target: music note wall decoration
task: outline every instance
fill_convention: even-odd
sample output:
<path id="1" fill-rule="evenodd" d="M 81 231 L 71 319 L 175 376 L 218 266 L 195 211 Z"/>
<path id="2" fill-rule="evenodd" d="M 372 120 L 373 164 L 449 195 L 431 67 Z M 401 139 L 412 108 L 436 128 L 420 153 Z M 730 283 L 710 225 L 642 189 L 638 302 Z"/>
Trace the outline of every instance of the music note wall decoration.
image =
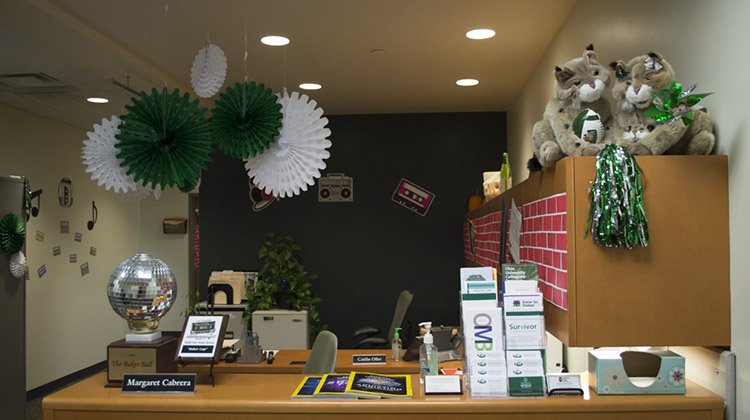
<path id="1" fill-rule="evenodd" d="M 31 206 L 31 215 L 36 218 L 39 214 L 41 205 L 41 195 L 43 191 L 44 190 L 40 189 L 36 191 L 35 191 L 30 194 L 29 202 Z M 31 204 L 35 198 L 37 201 L 36 206 L 31 205 Z"/>
<path id="2" fill-rule="evenodd" d="M 95 204 L 95 201 L 92 201 L 92 218 L 89 222 L 88 220 L 87 226 L 88 230 L 92 231 L 93 230 L 98 219 L 98 210 Z"/>

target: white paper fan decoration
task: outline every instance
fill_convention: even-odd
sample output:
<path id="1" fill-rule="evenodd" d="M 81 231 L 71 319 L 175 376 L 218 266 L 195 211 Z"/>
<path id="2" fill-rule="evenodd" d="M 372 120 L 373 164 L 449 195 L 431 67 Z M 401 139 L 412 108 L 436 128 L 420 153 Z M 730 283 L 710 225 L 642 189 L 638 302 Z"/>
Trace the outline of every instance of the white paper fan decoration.
<path id="1" fill-rule="evenodd" d="M 332 132 L 326 128 L 329 119 L 322 117 L 324 112 L 322 108 L 316 107 L 317 103 L 306 95 L 293 92 L 290 96 L 285 90 L 282 96 L 277 94 L 283 116 L 279 137 L 263 154 L 246 159 L 245 167 L 248 171 L 248 175 L 258 187 L 277 198 L 291 197 L 307 190 L 308 186 L 314 185 L 315 179 L 320 177 L 320 171 L 326 167 L 325 161 L 331 154 L 326 150 L 332 144 L 327 138 Z"/>
<path id="2" fill-rule="evenodd" d="M 101 124 L 93 125 L 94 131 L 87 133 L 88 140 L 83 141 L 82 154 L 83 163 L 86 167 L 85 171 L 91 174 L 91 178 L 100 186 L 104 186 L 108 190 L 113 190 L 117 193 L 127 193 L 135 190 L 137 185 L 131 176 L 127 175 L 125 169 L 121 167 L 122 160 L 115 156 L 120 152 L 114 145 L 119 141 L 114 137 L 121 132 L 119 128 L 121 122 L 120 118 L 113 115 L 110 120 L 102 119 Z"/>
<path id="3" fill-rule="evenodd" d="M 152 185 L 149 183 L 147 187 L 145 187 L 139 184 L 136 184 L 136 189 L 132 191 L 125 193 L 121 193 L 120 197 L 127 201 L 141 201 L 149 197 L 153 193 L 157 201 L 160 197 L 162 190 L 158 188 L 156 189 L 152 188 Z"/>
<path id="4" fill-rule="evenodd" d="M 191 84 L 195 92 L 199 97 L 208 98 L 216 94 L 221 88 L 225 80 L 227 71 L 227 60 L 225 54 L 221 48 L 216 45 L 209 42 L 206 47 L 200 50 L 193 61 L 191 73 Z"/>

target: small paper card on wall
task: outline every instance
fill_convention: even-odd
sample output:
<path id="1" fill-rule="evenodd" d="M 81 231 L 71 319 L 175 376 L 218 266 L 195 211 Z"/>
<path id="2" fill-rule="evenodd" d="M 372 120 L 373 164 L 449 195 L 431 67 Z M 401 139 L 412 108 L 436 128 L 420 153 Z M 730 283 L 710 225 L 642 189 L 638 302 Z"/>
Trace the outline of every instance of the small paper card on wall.
<path id="1" fill-rule="evenodd" d="M 422 216 L 426 215 L 435 198 L 434 194 L 408 180 L 402 178 L 392 196 L 392 200 L 402 206 Z"/>
<path id="2" fill-rule="evenodd" d="M 97 250 L 94 246 L 90 247 L 90 255 L 92 256 L 96 256 L 97 254 Z"/>
<path id="3" fill-rule="evenodd" d="M 88 274 L 89 274 L 89 265 L 87 261 L 80 266 L 81 274 L 82 277 Z"/>
<path id="4" fill-rule="evenodd" d="M 61 234 L 65 234 L 69 233 L 69 221 L 61 221 L 60 224 L 60 232 Z"/>
<path id="5" fill-rule="evenodd" d="M 54 246 L 52 250 L 53 254 L 53 256 L 57 256 L 61 254 L 61 247 L 59 244 L 58 246 Z"/>
<path id="6" fill-rule="evenodd" d="M 76 263 L 77 261 L 77 254 L 70 254 L 69 257 L 69 263 Z"/>
<path id="7" fill-rule="evenodd" d="M 44 238 L 45 234 L 43 232 L 39 231 L 37 231 L 36 234 L 36 240 L 40 242 L 44 242 Z"/>
<path id="8" fill-rule="evenodd" d="M 82 241 L 82 234 L 78 232 L 76 232 L 75 235 L 75 241 L 80 242 Z"/>
<path id="9" fill-rule="evenodd" d="M 189 316 L 186 320 L 182 332 L 176 358 L 177 362 L 193 361 L 205 363 L 212 360 L 218 362 L 219 355 L 221 348 L 221 340 L 223 340 L 228 320 L 228 315 L 214 315 L 210 316 Z"/>
<path id="10" fill-rule="evenodd" d="M 46 265 L 42 264 L 38 269 L 38 277 L 41 278 L 46 274 Z"/>

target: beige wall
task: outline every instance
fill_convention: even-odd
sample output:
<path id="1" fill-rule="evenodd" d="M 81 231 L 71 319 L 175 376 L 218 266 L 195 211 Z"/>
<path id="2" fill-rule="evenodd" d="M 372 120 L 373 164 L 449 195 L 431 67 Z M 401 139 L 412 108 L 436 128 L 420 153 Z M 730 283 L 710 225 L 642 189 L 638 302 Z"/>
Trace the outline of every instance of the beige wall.
<path id="1" fill-rule="evenodd" d="M 732 350 L 737 354 L 738 418 L 750 418 L 750 331 L 746 326 L 750 310 L 745 298 L 750 295 L 748 247 L 745 241 L 750 229 L 746 213 L 750 200 L 750 148 L 747 144 L 750 134 L 750 108 L 747 104 L 747 96 L 750 91 L 750 80 L 747 76 L 750 60 L 746 45 L 750 37 L 750 27 L 745 23 L 750 12 L 750 3 L 743 0 L 699 1 L 675 1 L 634 0 L 623 2 L 580 0 L 532 74 L 509 112 L 508 123 L 514 181 L 519 182 L 527 178 L 526 162 L 532 154 L 530 132 L 532 125 L 542 114 L 545 103 L 552 94 L 554 85 L 553 66 L 580 55 L 587 43 L 593 43 L 601 61 L 606 64 L 615 59 L 628 59 L 652 50 L 663 53 L 672 64 L 680 81 L 686 84 L 699 82 L 699 91 L 717 92 L 704 101 L 715 120 L 718 134 L 717 153 L 729 155 L 730 226 L 732 310 Z"/>
<path id="2" fill-rule="evenodd" d="M 163 322 L 161 330 L 179 330 L 183 326 L 178 314 L 184 309 L 188 280 L 187 235 L 161 235 L 162 216 L 187 216 L 187 195 L 167 190 L 159 201 L 151 198 L 139 204 L 122 200 L 115 194 L 96 185 L 85 172 L 79 156 L 86 131 L 14 108 L 0 104 L 0 174 L 28 175 L 33 189 L 43 189 L 40 215 L 28 222 L 27 256 L 31 275 L 26 285 L 27 389 L 35 388 L 106 359 L 106 345 L 127 333 L 127 325 L 111 308 L 106 297 L 106 284 L 112 270 L 119 262 L 140 250 L 148 251 L 165 260 L 174 270 L 178 280 L 179 299 Z M 61 208 L 57 202 L 58 181 L 63 177 L 71 178 L 74 186 L 74 202 L 71 208 Z M 91 217 L 91 200 L 96 202 L 99 213 L 98 222 L 92 232 L 85 225 Z M 60 220 L 70 221 L 70 234 L 60 234 Z M 89 262 L 90 274 L 81 277 L 80 264 Z M 48 272 L 40 279 L 36 271 L 44 263 Z M 62 255 L 52 256 L 52 247 L 61 245 Z M 70 253 L 77 253 L 78 263 L 68 263 Z M 81 243 L 74 241 L 75 231 L 84 234 Z M 44 233 L 44 243 L 35 239 L 37 230 Z M 90 256 L 90 246 L 96 247 L 96 256 Z"/>
<path id="3" fill-rule="evenodd" d="M 152 197 L 141 202 L 140 213 L 140 228 L 139 233 L 140 243 L 139 250 L 149 253 L 161 259 L 174 271 L 178 284 L 178 297 L 170 311 L 160 322 L 160 330 L 178 331 L 182 329 L 185 320 L 181 315 L 186 306 L 189 286 L 189 271 L 193 261 L 188 259 L 189 234 L 163 234 L 162 220 L 166 217 L 187 217 L 188 211 L 188 194 L 181 193 L 178 189 L 165 189 L 158 200 Z"/>

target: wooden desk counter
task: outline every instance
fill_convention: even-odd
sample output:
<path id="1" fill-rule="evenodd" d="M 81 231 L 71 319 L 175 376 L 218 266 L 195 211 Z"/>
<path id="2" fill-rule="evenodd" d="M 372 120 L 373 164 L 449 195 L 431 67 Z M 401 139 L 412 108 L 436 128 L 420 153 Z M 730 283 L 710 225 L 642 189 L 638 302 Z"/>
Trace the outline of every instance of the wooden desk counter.
<path id="1" fill-rule="evenodd" d="M 411 375 L 414 382 L 414 398 L 405 400 L 291 400 L 290 396 L 301 379 L 301 375 L 279 374 L 225 374 L 216 376 L 216 386 L 198 385 L 194 395 L 122 395 L 118 388 L 105 388 L 106 374 L 101 373 L 43 398 L 44 420 L 108 420 L 157 419 L 162 420 L 245 419 L 252 415 L 252 419 L 333 419 L 350 418 L 365 419 L 396 418 L 414 420 L 463 418 L 466 414 L 478 419 L 571 420 L 617 420 L 632 419 L 655 420 L 675 419 L 686 420 L 722 420 L 724 399 L 692 383 L 687 383 L 687 395 L 619 396 L 599 396 L 592 392 L 584 397 L 575 397 L 484 399 L 470 399 L 467 393 L 460 396 L 423 396 L 417 375 Z"/>
<path id="2" fill-rule="evenodd" d="M 365 349 L 361 350 L 351 349 L 338 349 L 334 371 L 344 373 L 354 370 L 388 374 L 389 373 L 419 373 L 419 365 L 418 360 L 408 362 L 404 361 L 397 362 L 391 359 L 390 350 L 382 349 Z M 265 362 L 254 364 L 230 363 L 219 362 L 214 368 L 215 373 L 293 373 L 300 374 L 311 350 L 279 350 L 272 365 Z M 354 367 L 351 356 L 356 354 L 385 354 L 387 358 L 387 364 L 358 365 Z M 178 367 L 179 372 L 207 374 L 210 366 L 206 364 L 190 364 Z M 461 361 L 445 363 L 453 367 L 461 367 Z"/>

